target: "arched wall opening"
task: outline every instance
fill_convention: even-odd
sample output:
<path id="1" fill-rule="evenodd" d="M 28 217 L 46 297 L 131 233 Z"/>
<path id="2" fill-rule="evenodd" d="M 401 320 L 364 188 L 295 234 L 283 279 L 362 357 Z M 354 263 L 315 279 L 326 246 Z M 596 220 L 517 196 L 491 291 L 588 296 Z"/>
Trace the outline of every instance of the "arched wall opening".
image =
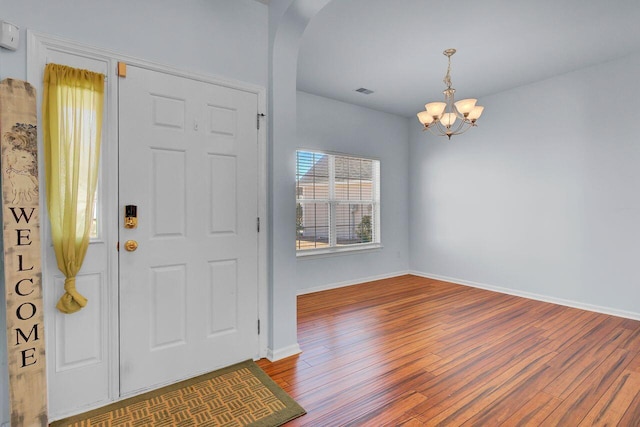
<path id="1" fill-rule="evenodd" d="M 297 284 L 292 272 L 296 270 L 296 258 L 294 240 L 286 238 L 296 231 L 291 225 L 295 223 L 295 210 L 289 208 L 295 204 L 294 180 L 295 151 L 297 146 L 296 129 L 296 90 L 298 51 L 303 33 L 309 23 L 318 12 L 332 0 L 271 0 L 269 7 L 269 55 L 270 65 L 269 124 L 269 164 L 270 168 L 269 183 L 269 236 L 270 246 L 269 257 L 270 305 L 269 358 L 275 360 L 290 356 L 301 352 L 297 340 L 297 311 L 296 306 Z"/>

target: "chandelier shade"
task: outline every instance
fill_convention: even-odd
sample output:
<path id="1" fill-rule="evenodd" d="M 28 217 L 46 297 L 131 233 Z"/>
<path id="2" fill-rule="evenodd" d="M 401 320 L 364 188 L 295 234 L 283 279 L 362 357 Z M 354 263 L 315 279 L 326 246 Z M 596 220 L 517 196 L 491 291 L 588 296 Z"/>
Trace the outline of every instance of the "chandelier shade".
<path id="1" fill-rule="evenodd" d="M 480 116 L 482 113 L 484 109 L 484 107 L 482 106 L 476 106 L 469 114 L 468 119 L 469 119 L 475 122 Z"/>
<path id="2" fill-rule="evenodd" d="M 419 120 L 423 125 L 427 125 L 433 122 L 434 120 L 433 116 L 430 115 L 428 111 L 422 111 L 417 114 Z"/>
<path id="3" fill-rule="evenodd" d="M 435 120 L 439 119 L 442 115 L 443 112 L 446 107 L 446 103 L 442 102 L 433 102 L 425 105 L 426 110 L 434 119 Z"/>
<path id="4" fill-rule="evenodd" d="M 472 127 L 476 126 L 476 122 L 483 112 L 484 107 L 476 105 L 477 99 L 470 98 L 457 101 L 454 100 L 455 89 L 451 87 L 452 83 L 450 74 L 451 68 L 451 56 L 456 53 L 456 49 L 447 49 L 443 53 L 448 59 L 448 67 L 447 72 L 443 81 L 447 87 L 443 92 L 445 98 L 445 102 L 432 102 L 425 104 L 425 110 L 417 113 L 418 119 L 423 126 L 423 130 L 428 130 L 437 135 L 442 136 L 446 136 L 451 140 L 451 136 L 462 134 Z"/>
<path id="5" fill-rule="evenodd" d="M 463 99 L 465 100 L 458 101 L 454 104 L 459 113 L 466 117 L 473 109 L 474 108 L 477 101 L 477 99 Z"/>
<path id="6" fill-rule="evenodd" d="M 454 113 L 448 112 L 450 113 L 444 113 L 440 121 L 445 127 L 449 128 L 454 125 L 455 122 L 457 118 L 455 113 Z"/>

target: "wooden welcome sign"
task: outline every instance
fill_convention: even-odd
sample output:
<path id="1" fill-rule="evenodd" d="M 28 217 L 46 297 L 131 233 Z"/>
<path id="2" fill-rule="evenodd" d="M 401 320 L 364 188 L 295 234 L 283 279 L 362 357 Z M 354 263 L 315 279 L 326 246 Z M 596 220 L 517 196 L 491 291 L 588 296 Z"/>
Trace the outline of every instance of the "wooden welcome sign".
<path id="1" fill-rule="evenodd" d="M 11 419 L 11 426 L 47 426 L 47 400 L 41 271 L 39 193 L 37 159 L 37 125 L 35 89 L 27 82 L 6 78 L 0 84 L 0 121 L 3 231 L 7 330 L 7 342 Z"/>

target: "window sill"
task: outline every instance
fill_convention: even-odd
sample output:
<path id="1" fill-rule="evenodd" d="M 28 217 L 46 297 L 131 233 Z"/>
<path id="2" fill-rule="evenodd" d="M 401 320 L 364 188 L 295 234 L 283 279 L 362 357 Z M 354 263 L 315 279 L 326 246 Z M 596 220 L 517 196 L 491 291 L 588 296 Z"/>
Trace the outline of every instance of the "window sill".
<path id="1" fill-rule="evenodd" d="M 310 249 L 296 252 L 296 258 L 301 259 L 308 259 L 346 255 L 353 255 L 376 251 L 384 247 L 381 243 L 360 245 L 356 247 L 347 247 L 315 249 Z"/>

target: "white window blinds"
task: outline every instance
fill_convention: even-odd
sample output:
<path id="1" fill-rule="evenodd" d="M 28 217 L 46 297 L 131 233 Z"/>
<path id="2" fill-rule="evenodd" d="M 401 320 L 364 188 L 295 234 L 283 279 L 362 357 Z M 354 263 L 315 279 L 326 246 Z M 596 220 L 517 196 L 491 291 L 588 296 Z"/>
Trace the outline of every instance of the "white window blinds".
<path id="1" fill-rule="evenodd" d="M 355 249 L 360 247 L 364 248 L 380 243 L 379 199 L 380 163 L 376 160 L 344 155 L 298 150 L 296 169 L 296 247 L 298 251 L 323 250 L 335 251 L 344 248 Z"/>

